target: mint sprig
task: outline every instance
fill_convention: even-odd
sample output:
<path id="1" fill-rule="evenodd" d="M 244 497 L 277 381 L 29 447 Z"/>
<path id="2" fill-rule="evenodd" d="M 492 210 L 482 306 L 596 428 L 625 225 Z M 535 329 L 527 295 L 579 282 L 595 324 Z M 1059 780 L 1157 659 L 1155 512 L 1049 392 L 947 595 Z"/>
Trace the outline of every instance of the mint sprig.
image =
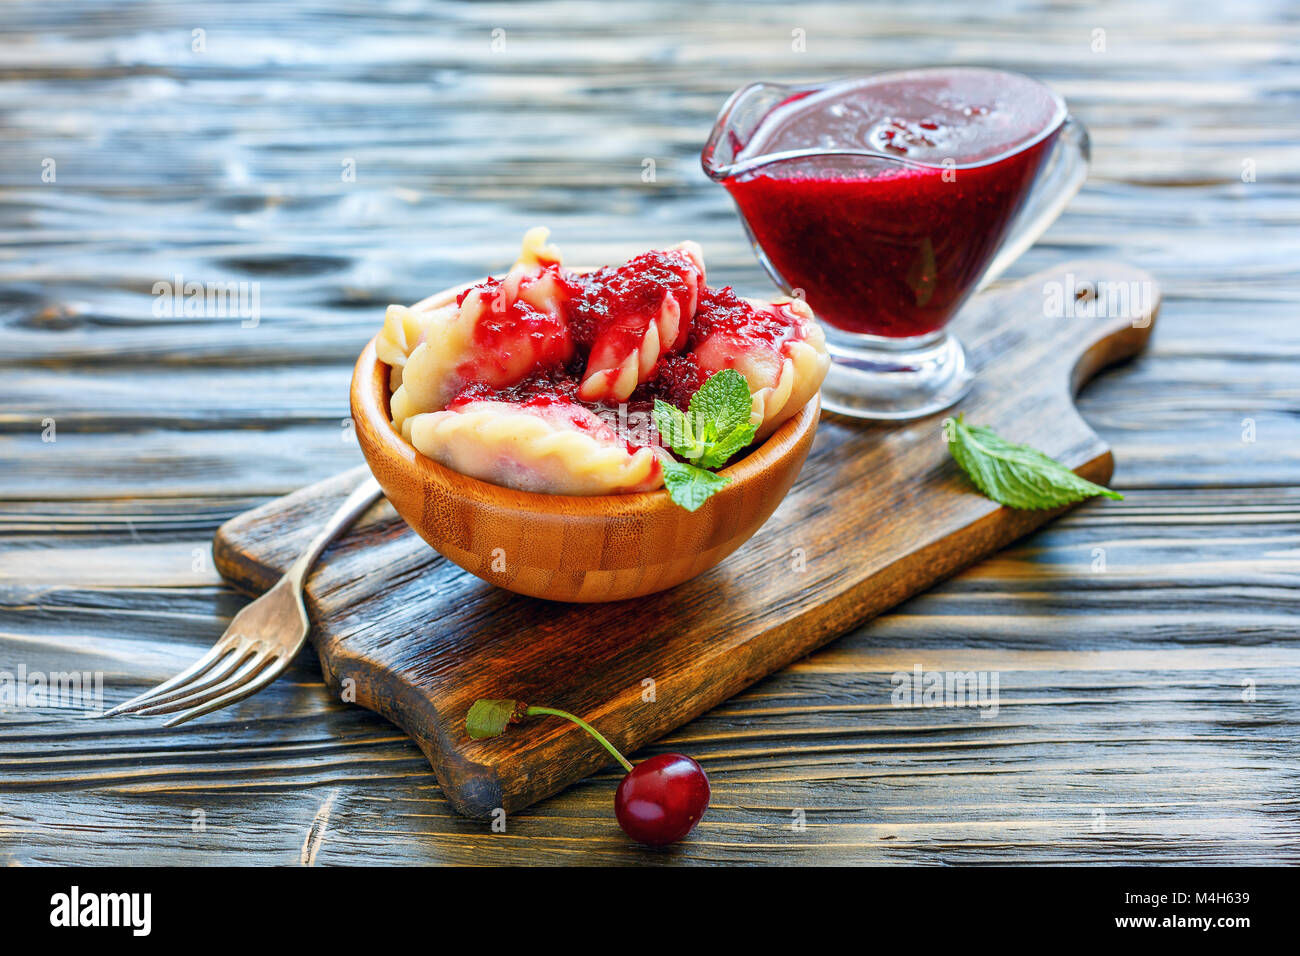
<path id="1" fill-rule="evenodd" d="M 752 398 L 746 378 L 734 369 L 723 369 L 710 376 L 692 397 L 685 413 L 669 403 L 656 399 L 654 405 L 654 420 L 663 444 L 687 462 L 671 461 L 663 464 L 665 487 L 674 502 L 692 513 L 731 481 L 709 470 L 719 468 L 753 441 L 757 427 L 750 421 Z"/>
<path id="2" fill-rule="evenodd" d="M 1029 446 L 1010 443 L 987 426 L 967 426 L 963 415 L 944 423 L 952 428 L 947 442 L 951 455 L 980 491 L 989 498 L 1008 507 L 1031 510 L 1056 508 L 1099 495 L 1114 499 L 1123 499 L 1121 494 L 1083 478 L 1042 452 Z"/>

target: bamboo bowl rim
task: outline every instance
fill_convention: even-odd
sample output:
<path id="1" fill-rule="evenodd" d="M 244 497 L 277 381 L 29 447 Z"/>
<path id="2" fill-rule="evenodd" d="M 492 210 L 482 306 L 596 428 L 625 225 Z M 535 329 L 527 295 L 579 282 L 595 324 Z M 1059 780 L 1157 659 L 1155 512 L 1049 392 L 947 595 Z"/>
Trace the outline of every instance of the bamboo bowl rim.
<path id="1" fill-rule="evenodd" d="M 665 489 L 623 494 L 575 496 L 529 492 L 493 484 L 450 469 L 419 452 L 392 425 L 389 410 L 389 366 L 377 358 L 377 333 L 362 351 L 355 366 L 351 389 L 351 408 L 365 452 L 376 454 L 379 458 L 457 496 L 526 512 L 618 517 L 634 514 L 688 514 L 672 501 Z M 710 498 L 696 513 L 738 497 L 746 486 L 791 456 L 820 419 L 820 391 L 797 412 L 744 457 L 717 473 L 733 480 Z M 453 297 L 461 286 L 422 301 L 418 307 L 430 307 L 434 298 Z M 375 462 L 370 462 L 372 472 L 377 470 Z"/>

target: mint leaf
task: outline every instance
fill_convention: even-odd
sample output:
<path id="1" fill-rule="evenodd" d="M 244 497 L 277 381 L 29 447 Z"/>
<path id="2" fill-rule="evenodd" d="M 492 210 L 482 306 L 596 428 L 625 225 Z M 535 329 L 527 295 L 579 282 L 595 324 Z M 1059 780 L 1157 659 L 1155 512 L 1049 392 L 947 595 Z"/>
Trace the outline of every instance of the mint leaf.
<path id="1" fill-rule="evenodd" d="M 504 732 L 510 723 L 517 721 L 523 717 L 527 706 L 517 700 L 502 700 L 478 699 L 471 706 L 466 717 L 466 729 L 469 736 L 474 739 L 481 739 L 498 736 Z"/>
<path id="2" fill-rule="evenodd" d="M 747 420 L 744 424 L 731 431 L 728 435 L 709 444 L 704 453 L 696 462 L 701 468 L 718 468 L 725 464 L 728 459 L 751 443 L 757 428 Z"/>
<path id="3" fill-rule="evenodd" d="M 753 441 L 757 427 L 749 421 L 753 402 L 746 379 L 734 369 L 723 369 L 710 376 L 693 395 L 686 413 L 666 402 L 656 398 L 653 411 L 654 422 L 663 444 L 688 462 L 668 461 L 663 464 L 665 486 L 672 500 L 689 511 L 695 511 L 710 497 L 728 483 L 729 479 L 714 474 L 707 469 L 718 468 Z"/>
<path id="4" fill-rule="evenodd" d="M 674 461 L 666 461 L 663 465 L 665 487 L 674 503 L 691 512 L 695 511 L 714 494 L 730 483 L 731 479 L 693 465 Z"/>
<path id="5" fill-rule="evenodd" d="M 656 428 L 659 432 L 661 441 L 668 447 L 683 457 L 692 458 L 698 457 L 703 451 L 703 447 L 693 434 L 690 420 L 676 407 L 659 399 L 655 399 L 653 413 Z"/>
<path id="6" fill-rule="evenodd" d="M 750 422 L 752 399 L 747 382 L 741 374 L 733 369 L 723 369 L 710 376 L 691 398 L 688 411 L 684 413 L 669 403 L 656 399 L 653 413 L 656 427 L 664 444 L 679 456 L 705 468 L 719 467 L 753 440 L 755 428 Z"/>
<path id="7" fill-rule="evenodd" d="M 723 369 L 710 376 L 693 395 L 689 403 L 689 415 L 698 427 L 712 423 L 717 437 L 724 438 L 736 429 L 749 422 L 752 406 L 752 398 L 747 381 L 742 374 L 734 369 Z"/>
<path id="8" fill-rule="evenodd" d="M 1122 500 L 1121 494 L 1082 478 L 1047 455 L 1029 446 L 1010 443 L 986 426 L 966 426 L 963 415 L 952 421 L 953 429 L 948 451 L 982 493 L 998 503 L 1017 509 L 1052 509 L 1099 495 Z"/>

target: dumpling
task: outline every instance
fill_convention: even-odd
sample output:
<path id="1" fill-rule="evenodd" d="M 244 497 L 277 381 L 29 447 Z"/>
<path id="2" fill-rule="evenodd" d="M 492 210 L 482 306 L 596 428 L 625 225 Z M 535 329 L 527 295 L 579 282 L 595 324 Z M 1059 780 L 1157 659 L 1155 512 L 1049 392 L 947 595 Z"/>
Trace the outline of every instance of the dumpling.
<path id="1" fill-rule="evenodd" d="M 528 492 L 568 495 L 601 495 L 655 490 L 664 483 L 659 449 L 632 445 L 619 437 L 613 428 L 588 407 L 556 398 L 519 403 L 488 399 L 458 402 L 446 410 L 413 415 L 404 422 L 404 435 L 421 453 L 456 471 L 484 481 Z"/>
<path id="2" fill-rule="evenodd" d="M 752 396 L 751 418 L 760 441 L 814 397 L 831 363 L 823 334 L 805 302 L 784 298 L 768 302 L 740 298 L 730 289 L 708 289 L 700 246 L 690 242 L 638 255 L 622 265 L 581 273 L 565 269 L 544 228 L 527 233 L 519 259 L 506 275 L 438 295 L 414 307 L 390 306 L 377 341 L 378 357 L 390 367 L 390 410 L 394 426 L 420 453 L 460 473 L 520 491 L 580 496 L 649 491 L 664 487 L 664 468 L 675 459 L 653 427 L 654 402 L 661 399 L 685 411 L 710 374 L 730 367 L 746 377 Z"/>
<path id="3" fill-rule="evenodd" d="M 616 269 L 605 268 L 582 279 L 582 289 L 571 302 L 571 322 L 576 340 L 590 350 L 579 394 L 584 401 L 614 403 L 626 401 L 638 385 L 646 381 L 662 357 L 683 348 L 687 340 L 705 274 L 700 246 L 687 241 L 674 249 L 642 253 Z"/>
<path id="4" fill-rule="evenodd" d="M 522 284 L 522 296 L 532 307 L 548 313 L 557 313 L 563 310 L 570 292 L 559 279 L 561 256 L 558 248 L 546 243 L 550 231 L 542 226 L 528 231 L 524 236 L 520 255 L 509 275 L 515 277 L 512 287 L 518 295 Z M 454 318 L 470 289 L 454 302 L 431 308 L 390 305 L 377 340 L 377 356 L 399 374 L 394 389 L 400 384 L 400 374 L 413 350 L 427 339 L 432 329 L 444 329 Z"/>
<path id="5" fill-rule="evenodd" d="M 376 350 L 379 359 L 390 367 L 390 390 L 395 391 L 402 385 L 403 372 L 409 355 L 426 337 L 431 326 L 443 324 L 450 320 L 456 308 L 453 304 L 429 311 L 424 311 L 399 305 L 390 305 L 387 310 L 384 323 L 376 341 Z"/>
<path id="6" fill-rule="evenodd" d="M 574 357 L 574 346 L 566 318 L 566 306 L 572 290 L 561 272 L 557 251 L 544 244 L 546 229 L 529 232 L 519 261 L 501 280 L 489 279 L 463 292 L 455 305 L 424 316 L 391 306 L 384 333 L 391 341 L 388 350 L 411 344 L 401 368 L 400 385 L 392 395 L 391 406 L 394 423 L 400 429 L 408 416 L 441 409 L 466 385 L 474 382 L 502 388 L 517 383 L 537 368 L 564 364 Z"/>
<path id="7" fill-rule="evenodd" d="M 758 439 L 769 434 L 803 407 L 818 391 L 830 365 L 824 334 L 804 300 L 781 297 L 768 302 L 740 298 L 729 288 L 703 291 L 696 311 L 692 353 L 696 364 L 706 376 L 730 367 L 745 376 L 753 396 L 751 420 L 756 426 Z"/>

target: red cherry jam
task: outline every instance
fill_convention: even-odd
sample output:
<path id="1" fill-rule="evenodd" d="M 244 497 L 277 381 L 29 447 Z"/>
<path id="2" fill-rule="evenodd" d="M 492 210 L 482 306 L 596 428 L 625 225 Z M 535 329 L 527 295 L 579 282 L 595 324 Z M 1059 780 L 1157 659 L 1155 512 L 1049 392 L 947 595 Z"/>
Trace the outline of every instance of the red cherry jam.
<path id="1" fill-rule="evenodd" d="M 639 346 L 651 317 L 657 314 L 667 294 L 676 300 L 683 316 L 691 316 L 697 297 L 718 296 L 703 286 L 698 269 L 686 253 L 673 250 L 642 253 L 619 267 L 606 267 L 588 274 L 569 273 L 556 266 L 546 266 L 564 291 L 558 315 L 545 313 L 519 298 L 498 314 L 489 307 L 474 329 L 475 342 L 505 368 L 510 361 L 510 348 L 522 328 L 538 350 L 538 362 L 523 380 L 502 388 L 472 380 L 446 406 L 454 410 L 474 401 L 489 400 L 533 407 L 564 404 L 583 407 L 607 420 L 619 409 L 606 403 L 581 400 L 579 393 L 582 371 L 594 343 L 625 338 L 629 349 Z M 649 417 L 656 397 L 686 410 L 692 397 L 708 377 L 691 356 L 682 352 L 695 327 L 688 317 L 646 381 L 629 397 L 623 415 Z M 485 301 L 491 303 L 501 283 L 492 277 L 477 285 Z M 754 312 L 727 289 L 722 300 L 728 307 Z M 464 290 L 456 301 L 461 306 L 471 290 Z M 577 415 L 573 420 L 582 427 L 585 416 Z"/>
<path id="2" fill-rule="evenodd" d="M 537 406 L 562 403 L 578 404 L 578 378 L 567 368 L 560 366 L 535 370 L 520 382 L 504 388 L 497 388 L 481 382 L 474 382 L 465 386 L 447 405 L 448 409 L 456 410 L 471 402 L 486 400 L 503 402 L 516 405 L 532 405 Z"/>
<path id="3" fill-rule="evenodd" d="M 688 346 L 692 350 L 703 340 L 716 334 L 723 334 L 739 342 L 753 342 L 772 347 L 788 335 L 790 325 L 775 320 L 772 312 L 760 312 L 736 294 L 730 286 L 719 289 L 702 290 Z"/>
<path id="4" fill-rule="evenodd" d="M 708 377 L 690 353 L 673 353 L 662 357 L 652 372 L 649 381 L 638 387 L 629 400 L 629 407 L 652 407 L 654 398 L 660 398 L 684 411 L 688 409 L 690 400 Z"/>
<path id="5" fill-rule="evenodd" d="M 906 72 L 854 81 L 788 99 L 763 119 L 736 159 L 760 164 L 723 180 L 759 246 L 788 286 L 801 289 L 819 317 L 846 331 L 894 337 L 918 336 L 941 328 L 962 305 L 995 254 L 1035 180 L 1065 119 L 1062 104 L 1046 87 L 1025 77 L 998 71 L 954 68 Z M 814 155 L 761 163 L 763 155 L 810 148 Z M 902 161 L 823 152 L 835 150 L 870 150 Z"/>
<path id="6" fill-rule="evenodd" d="M 683 254 L 663 250 L 644 253 L 615 268 L 605 267 L 594 272 L 570 278 L 575 293 L 569 304 L 569 327 L 575 342 L 589 352 L 598 338 L 622 340 L 627 351 L 639 346 L 648 322 L 658 311 L 666 295 L 672 295 L 684 315 L 689 315 L 693 288 L 688 279 L 690 263 Z M 685 341 L 687 329 L 684 322 L 678 338 L 668 349 L 679 349 Z"/>

